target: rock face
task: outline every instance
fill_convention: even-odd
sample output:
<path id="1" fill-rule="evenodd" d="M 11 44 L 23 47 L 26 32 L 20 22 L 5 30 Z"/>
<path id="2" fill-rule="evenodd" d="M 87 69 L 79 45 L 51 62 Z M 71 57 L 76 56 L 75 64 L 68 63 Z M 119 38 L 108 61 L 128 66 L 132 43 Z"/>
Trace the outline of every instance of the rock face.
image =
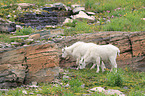
<path id="1" fill-rule="evenodd" d="M 13 22 L 6 20 L 5 20 L 1 18 L 0 19 L 0 32 L 12 32 L 16 30 L 16 24 Z"/>
<path id="2" fill-rule="evenodd" d="M 19 17 L 15 20 L 20 22 L 25 24 L 22 25 L 24 26 L 31 26 L 33 28 L 37 27 L 35 28 L 39 29 L 43 28 L 47 25 L 54 25 L 61 24 L 65 19 L 67 17 L 71 15 L 71 11 L 67 10 L 66 10 L 60 6 L 57 6 L 53 7 L 46 7 L 42 8 L 42 10 L 38 13 L 31 13 L 33 12 L 27 13 L 19 14 Z"/>
<path id="3" fill-rule="evenodd" d="M 14 64 L 16 65 L 10 64 L 3 64 L 1 65 L 0 66 L 0 88 L 5 88 L 14 87 L 18 86 L 18 85 L 23 83 L 25 76 L 26 67 L 21 65 L 22 64 Z"/>
<path id="4" fill-rule="evenodd" d="M 53 3 L 55 4 L 50 4 L 48 5 L 52 7 L 49 7 L 37 8 L 37 11 L 36 9 L 30 10 L 28 11 L 27 9 L 28 12 L 21 13 L 17 15 L 16 21 L 18 21 L 21 25 L 22 26 L 32 26 L 30 27 L 40 29 L 45 28 L 49 28 L 49 26 L 63 26 L 61 25 L 67 22 L 66 18 L 69 18 L 72 22 L 75 18 L 76 19 L 80 21 L 84 20 L 84 19 L 88 20 L 86 21 L 90 23 L 97 21 L 96 20 L 95 16 L 92 16 L 96 14 L 95 13 L 89 12 L 89 13 L 85 11 L 85 7 L 83 7 L 79 5 L 72 5 L 73 9 L 69 7 L 64 4 L 60 3 Z M 18 5 L 18 10 L 30 8 L 29 7 L 36 5 L 34 4 L 25 3 L 21 3 L 19 4 Z"/>
<path id="5" fill-rule="evenodd" d="M 78 41 L 91 42 L 93 42 L 97 44 L 112 44 L 118 47 L 120 50 L 121 51 L 120 56 L 117 57 L 118 68 L 119 67 L 125 67 L 127 65 L 131 65 L 129 66 L 139 71 L 145 71 L 145 48 L 145 32 L 98 32 L 96 33 L 92 33 L 76 35 L 71 37 L 70 36 L 66 37 L 62 38 L 64 39 L 58 40 L 56 38 L 55 42 L 58 43 L 59 47 L 61 48 L 65 46 L 69 46 Z M 72 59 L 66 59 L 68 60 L 62 59 L 60 61 L 60 67 L 66 67 L 73 66 L 75 64 L 75 60 L 71 58 Z M 61 53 L 61 50 L 60 51 Z"/>
<path id="6" fill-rule="evenodd" d="M 56 44 L 55 44 L 51 42 L 49 43 L 33 45 L 26 47 L 10 50 L 4 51 L 0 53 L 0 88 L 14 87 L 19 85 L 20 84 L 27 84 L 34 81 L 37 82 L 51 82 L 59 73 L 59 63 L 58 50 Z"/>
<path id="7" fill-rule="evenodd" d="M 53 80 L 55 76 L 57 76 L 59 73 L 59 59 L 57 50 L 57 46 L 53 43 L 54 44 L 47 44 L 31 46 L 27 47 L 26 52 L 25 59 L 26 57 L 26 62 L 23 64 L 26 65 L 28 68 L 28 72 L 26 77 L 27 79 L 26 78 L 26 83 L 29 83 L 30 81 L 43 82 L 47 82 L 45 81 L 49 82 Z"/>

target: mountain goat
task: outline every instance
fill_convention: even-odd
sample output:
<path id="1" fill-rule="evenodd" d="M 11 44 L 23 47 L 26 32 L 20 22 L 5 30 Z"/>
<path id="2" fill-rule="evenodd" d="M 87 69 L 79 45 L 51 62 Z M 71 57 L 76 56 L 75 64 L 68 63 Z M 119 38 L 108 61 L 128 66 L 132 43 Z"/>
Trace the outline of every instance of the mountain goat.
<path id="1" fill-rule="evenodd" d="M 92 46 L 93 48 L 97 47 L 97 45 L 93 43 L 87 43 L 79 41 L 77 42 L 72 45 L 68 47 L 63 48 L 62 51 L 62 57 L 65 58 L 66 58 L 66 57 L 71 55 L 72 56 L 76 59 L 76 64 L 79 65 L 79 64 L 81 57 L 85 55 L 88 49 L 90 49 Z M 91 69 L 94 68 L 92 65 Z M 86 68 L 84 67 L 80 69 Z M 78 68 L 77 69 L 80 67 L 78 65 Z"/>
<path id="2" fill-rule="evenodd" d="M 80 63 L 80 69 L 85 67 L 88 62 L 92 61 L 94 64 L 92 67 L 94 67 L 97 63 L 97 72 L 96 70 L 97 74 L 99 71 L 100 61 L 103 61 L 106 65 L 108 62 L 111 66 L 111 72 L 115 67 L 117 72 L 117 62 L 116 64 L 117 53 L 119 56 L 120 51 L 118 47 L 117 49 L 117 47 L 110 44 L 106 45 L 97 45 L 97 47 L 93 47 L 93 46 L 87 50 L 86 54 L 82 57 L 79 63 Z M 101 70 L 104 71 L 104 69 Z M 100 65 L 102 66 L 104 65 Z M 103 68 L 105 67 L 101 67 Z"/>

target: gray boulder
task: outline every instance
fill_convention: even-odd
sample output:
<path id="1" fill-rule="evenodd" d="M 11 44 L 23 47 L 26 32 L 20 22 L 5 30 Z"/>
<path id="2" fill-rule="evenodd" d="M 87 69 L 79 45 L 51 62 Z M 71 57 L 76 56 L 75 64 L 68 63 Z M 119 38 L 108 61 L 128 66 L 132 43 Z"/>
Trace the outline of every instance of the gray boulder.
<path id="1" fill-rule="evenodd" d="M 13 22 L 6 20 L 2 18 L 0 18 L 0 32 L 12 32 L 16 30 L 16 26 L 15 22 Z"/>
<path id="2" fill-rule="evenodd" d="M 85 11 L 85 7 L 75 7 L 77 8 L 73 9 L 73 12 L 74 14 L 80 12 L 81 11 Z"/>
<path id="3" fill-rule="evenodd" d="M 73 19 L 79 19 L 77 20 L 87 19 L 88 22 L 94 22 L 95 21 L 95 17 L 93 16 L 88 16 L 85 12 L 81 11 L 80 10 L 79 14 L 73 16 Z"/>

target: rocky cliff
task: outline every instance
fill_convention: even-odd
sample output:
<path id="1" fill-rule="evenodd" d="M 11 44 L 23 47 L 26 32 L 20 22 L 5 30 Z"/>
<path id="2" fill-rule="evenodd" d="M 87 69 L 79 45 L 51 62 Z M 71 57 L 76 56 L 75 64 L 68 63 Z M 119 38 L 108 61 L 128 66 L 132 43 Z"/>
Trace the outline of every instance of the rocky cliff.
<path id="1" fill-rule="evenodd" d="M 25 47 L 23 47 L 5 51 L 0 53 L 0 86 L 1 88 L 8 87 L 14 87 L 19 85 L 20 84 L 28 84 L 34 81 L 39 82 L 51 82 L 59 73 L 59 64 L 58 49 L 56 45 L 56 44 L 50 42 L 50 43 L 37 44 Z"/>
<path id="2" fill-rule="evenodd" d="M 61 36 L 58 38 L 54 38 L 50 40 L 53 40 L 45 43 L 34 44 L 25 46 L 26 47 L 12 48 L 11 50 L 7 49 L 0 51 L 0 88 L 10 87 L 14 87 L 23 84 L 28 84 L 34 81 L 39 83 L 40 82 L 51 82 L 55 77 L 59 75 L 59 67 L 68 68 L 75 65 L 75 61 L 72 57 L 68 59 L 69 58 L 65 59 L 61 58 L 61 49 L 65 46 L 69 46 L 78 41 L 91 42 L 98 44 L 112 44 L 118 47 L 121 51 L 120 56 L 117 57 L 117 60 L 118 68 L 122 68 L 126 66 L 128 66 L 133 69 L 139 71 L 145 71 L 145 37 L 145 32 L 95 32 L 97 33 L 77 34 L 79 35 L 69 36 Z"/>

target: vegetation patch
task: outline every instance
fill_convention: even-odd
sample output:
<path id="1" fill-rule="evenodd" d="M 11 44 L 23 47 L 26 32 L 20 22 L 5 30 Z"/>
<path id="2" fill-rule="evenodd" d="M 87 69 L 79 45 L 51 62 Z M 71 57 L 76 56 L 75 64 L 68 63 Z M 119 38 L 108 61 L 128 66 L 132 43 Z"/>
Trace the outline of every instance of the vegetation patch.
<path id="1" fill-rule="evenodd" d="M 97 92 L 89 93 L 89 91 L 88 90 L 93 88 L 96 87 L 102 87 L 106 89 L 104 90 L 113 89 L 118 90 L 122 92 L 128 96 L 144 96 L 145 92 L 145 73 L 143 72 L 135 72 L 126 67 L 125 69 L 118 68 L 118 72 L 116 73 L 111 72 L 107 69 L 104 73 L 100 72 L 101 73 L 96 73 L 96 69 L 89 70 L 91 69 L 88 68 L 79 70 L 69 69 L 63 69 L 67 71 L 67 77 L 69 78 L 59 78 L 59 83 L 41 83 L 37 85 L 40 87 L 36 88 L 30 88 L 22 87 L 14 89 L 10 89 L 10 90 L 5 92 L 1 91 L 0 94 L 4 96 L 8 96 L 6 95 L 13 96 L 27 96 L 31 94 L 32 96 L 42 95 L 47 95 L 52 96 L 50 95 L 67 96 L 80 96 L 84 94 L 91 94 L 89 95 L 92 96 L 107 96 L 103 93 L 99 93 Z M 113 95 L 111 96 L 115 96 L 117 95 Z M 61 74 L 63 74 L 62 72 Z"/>

